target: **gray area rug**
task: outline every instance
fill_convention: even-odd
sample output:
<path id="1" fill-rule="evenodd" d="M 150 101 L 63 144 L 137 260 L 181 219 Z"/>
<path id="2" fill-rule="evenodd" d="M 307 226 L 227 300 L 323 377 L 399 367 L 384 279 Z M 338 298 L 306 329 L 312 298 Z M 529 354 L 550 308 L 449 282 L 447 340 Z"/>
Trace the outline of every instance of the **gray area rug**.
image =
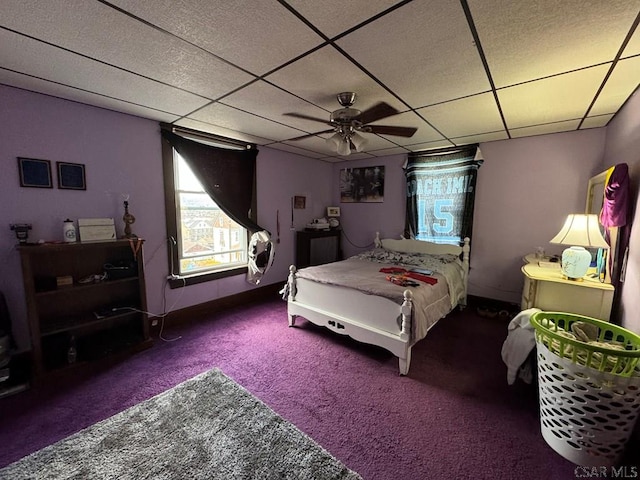
<path id="1" fill-rule="evenodd" d="M 214 369 L 197 376 L 167 391 L 40 450 L 0 470 L 0 479 L 289 479 L 362 479 L 359 475 L 350 470 L 310 438 L 220 371 Z"/>

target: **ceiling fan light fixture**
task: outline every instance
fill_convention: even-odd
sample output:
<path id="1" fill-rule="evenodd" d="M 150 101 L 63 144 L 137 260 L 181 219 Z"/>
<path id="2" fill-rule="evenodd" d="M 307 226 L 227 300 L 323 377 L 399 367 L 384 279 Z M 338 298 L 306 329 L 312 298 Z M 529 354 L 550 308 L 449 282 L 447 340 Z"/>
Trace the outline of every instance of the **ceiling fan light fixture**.
<path id="1" fill-rule="evenodd" d="M 367 143 L 367 139 L 361 135 L 356 132 L 354 132 L 351 136 L 351 141 L 353 144 L 357 152 L 362 152 L 364 149 L 364 147 Z"/>
<path id="2" fill-rule="evenodd" d="M 331 147 L 334 148 L 338 148 L 343 137 L 342 137 L 340 133 L 334 133 L 333 135 L 326 139 L 326 143 Z"/>
<path id="3" fill-rule="evenodd" d="M 346 137 L 343 137 L 338 145 L 337 149 L 337 153 L 340 155 L 346 156 L 350 155 L 351 151 L 350 146 L 350 141 L 348 136 L 344 136 Z"/>

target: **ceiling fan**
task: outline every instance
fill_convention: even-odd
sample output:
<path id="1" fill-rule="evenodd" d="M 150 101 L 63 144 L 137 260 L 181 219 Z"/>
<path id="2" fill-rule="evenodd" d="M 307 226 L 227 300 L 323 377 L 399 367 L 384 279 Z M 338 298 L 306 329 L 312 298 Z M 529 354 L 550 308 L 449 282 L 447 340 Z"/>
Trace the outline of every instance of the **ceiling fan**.
<path id="1" fill-rule="evenodd" d="M 285 113 L 285 115 L 323 123 L 330 125 L 331 129 L 297 137 L 290 140 L 298 140 L 325 133 L 336 132 L 326 141 L 335 147 L 339 155 L 349 155 L 352 149 L 360 153 L 368 140 L 359 133 L 370 133 L 406 137 L 412 137 L 418 128 L 380 125 L 368 125 L 373 122 L 400 113 L 395 108 L 384 102 L 380 102 L 365 111 L 361 111 L 352 107 L 356 99 L 356 94 L 352 92 L 342 92 L 337 95 L 337 100 L 343 108 L 333 111 L 328 121 L 298 113 Z"/>

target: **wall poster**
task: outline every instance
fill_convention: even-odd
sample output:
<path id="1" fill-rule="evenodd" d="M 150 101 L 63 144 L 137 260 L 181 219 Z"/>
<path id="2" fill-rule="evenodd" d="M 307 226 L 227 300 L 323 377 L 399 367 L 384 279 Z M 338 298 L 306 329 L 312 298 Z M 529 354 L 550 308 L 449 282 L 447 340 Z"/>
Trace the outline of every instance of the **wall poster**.
<path id="1" fill-rule="evenodd" d="M 369 202 L 377 202 L 379 203 L 384 201 L 384 182 L 385 166 L 375 166 L 373 167 L 349 168 L 340 170 L 340 195 L 342 203 Z"/>

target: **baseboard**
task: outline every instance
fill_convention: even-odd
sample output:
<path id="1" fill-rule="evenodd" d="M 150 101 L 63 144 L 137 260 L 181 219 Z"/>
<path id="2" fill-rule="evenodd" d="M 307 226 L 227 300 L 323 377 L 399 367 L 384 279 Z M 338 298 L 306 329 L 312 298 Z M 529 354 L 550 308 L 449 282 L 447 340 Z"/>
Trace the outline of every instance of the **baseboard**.
<path id="1" fill-rule="evenodd" d="M 283 280 L 282 281 L 224 297 L 219 298 L 203 303 L 170 312 L 165 318 L 164 323 L 164 328 L 192 322 L 199 319 L 210 315 L 214 312 L 218 312 L 237 307 L 266 300 L 279 298 L 279 292 L 287 281 Z M 156 325 L 151 327 L 152 334 L 159 330 L 160 326 Z M 149 320 L 153 322 L 153 316 Z"/>

